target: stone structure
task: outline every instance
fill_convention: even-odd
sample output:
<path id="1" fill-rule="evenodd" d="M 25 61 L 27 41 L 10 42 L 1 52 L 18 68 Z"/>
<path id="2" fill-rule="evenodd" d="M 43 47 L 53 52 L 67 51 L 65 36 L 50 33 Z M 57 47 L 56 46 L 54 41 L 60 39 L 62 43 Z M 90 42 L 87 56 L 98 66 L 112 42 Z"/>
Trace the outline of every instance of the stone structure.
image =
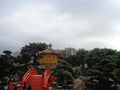
<path id="1" fill-rule="evenodd" d="M 83 81 L 80 79 L 75 79 L 74 82 L 74 89 L 77 90 L 84 90 L 84 86 L 85 86 Z"/>

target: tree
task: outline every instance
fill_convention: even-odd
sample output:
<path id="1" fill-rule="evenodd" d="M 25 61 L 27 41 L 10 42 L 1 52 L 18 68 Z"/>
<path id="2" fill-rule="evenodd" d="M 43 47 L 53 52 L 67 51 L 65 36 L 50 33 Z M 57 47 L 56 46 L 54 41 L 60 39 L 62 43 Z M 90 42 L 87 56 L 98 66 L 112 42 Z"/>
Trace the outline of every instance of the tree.
<path id="1" fill-rule="evenodd" d="M 35 54 L 39 51 L 41 51 L 47 49 L 47 44 L 43 43 L 29 43 L 29 45 L 24 45 L 26 46 L 22 47 L 20 54 L 21 54 L 23 62 L 26 63 L 30 62 L 32 58 L 33 62 L 34 67 L 35 66 L 39 65 L 38 64 L 37 58 L 38 60 L 39 58 L 40 57 Z M 24 59 L 23 60 L 23 58 L 24 58 Z"/>
<path id="2" fill-rule="evenodd" d="M 80 73 L 81 75 L 81 70 L 80 66 L 76 66 L 72 68 L 74 73 L 75 78 L 79 77 Z"/>
<path id="3" fill-rule="evenodd" d="M 94 49 L 89 51 L 89 53 L 87 61 L 89 67 L 90 67 L 96 64 L 102 60 L 105 59 L 113 60 L 118 59 L 117 52 L 118 51 L 110 49 L 104 48 L 102 49 L 98 48 L 94 48 Z"/>
<path id="4" fill-rule="evenodd" d="M 112 84 L 110 80 L 112 79 L 112 80 L 114 79 L 110 76 L 112 76 L 112 72 L 113 72 L 116 66 L 116 64 L 110 60 L 106 59 L 104 59 L 102 60 L 95 65 L 94 65 L 92 70 L 91 68 L 91 76 L 94 76 L 94 80 L 95 79 L 99 80 L 100 85 L 99 83 L 101 89 L 99 90 L 110 90 L 110 88 Z"/>
<path id="5" fill-rule="evenodd" d="M 62 86 L 62 87 L 66 88 L 68 84 L 72 84 L 73 82 L 73 74 L 72 76 L 73 73 L 72 66 L 67 62 L 63 60 L 60 60 L 57 66 L 56 65 L 56 69 L 52 72 L 52 75 L 56 76 L 58 78 L 57 81 L 58 85 Z"/>
<path id="6" fill-rule="evenodd" d="M 10 50 L 6 50 L 2 52 L 5 53 L 5 54 L 10 56 L 12 52 Z"/>
<path id="7" fill-rule="evenodd" d="M 86 61 L 88 57 L 89 52 L 88 51 L 88 50 L 83 49 L 79 49 L 76 53 L 76 55 L 70 55 L 69 57 L 65 57 L 62 59 L 64 59 L 73 66 L 75 67 L 76 66 L 84 66 L 85 63 L 86 65 Z"/>
<path id="8" fill-rule="evenodd" d="M 82 65 L 83 67 L 85 63 L 86 65 L 86 61 L 88 57 L 89 52 L 87 50 L 83 49 L 79 49 L 76 54 L 76 59 L 79 63 L 78 67 L 79 66 Z"/>
<path id="9" fill-rule="evenodd" d="M 6 83 L 14 77 L 12 76 L 16 74 L 14 73 L 16 73 L 18 69 L 17 68 L 17 64 L 15 63 L 16 59 L 16 58 L 11 55 L 12 52 L 8 50 L 2 52 L 6 54 L 5 55 L 1 55 L 0 58 L 0 68 L 2 68 L 0 71 L 0 81 L 2 81 L 2 83 L 6 84 Z M 1 80 L 1 79 L 2 79 L 3 80 Z"/>
<path id="10" fill-rule="evenodd" d="M 113 78 L 112 76 L 113 79 L 115 84 L 118 84 L 116 83 L 120 84 L 120 69 L 115 69 L 112 73 Z"/>
<path id="11" fill-rule="evenodd" d="M 22 47 L 20 54 L 21 52 L 21 55 L 26 54 L 26 53 L 30 55 L 34 55 L 39 51 L 41 51 L 47 49 L 47 44 L 43 43 L 29 43 L 29 45 L 24 45 L 26 46 Z"/>

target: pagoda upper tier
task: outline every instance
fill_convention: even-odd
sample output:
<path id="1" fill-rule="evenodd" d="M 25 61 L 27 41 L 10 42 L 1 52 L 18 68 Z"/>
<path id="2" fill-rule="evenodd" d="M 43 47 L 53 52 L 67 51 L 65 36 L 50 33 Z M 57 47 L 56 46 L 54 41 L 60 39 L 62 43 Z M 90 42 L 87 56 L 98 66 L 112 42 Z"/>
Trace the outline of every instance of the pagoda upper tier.
<path id="1" fill-rule="evenodd" d="M 57 55 L 58 56 L 62 54 L 56 50 L 52 49 L 52 44 L 49 44 L 48 47 L 48 49 L 42 51 L 38 51 L 38 54 L 41 55 Z"/>

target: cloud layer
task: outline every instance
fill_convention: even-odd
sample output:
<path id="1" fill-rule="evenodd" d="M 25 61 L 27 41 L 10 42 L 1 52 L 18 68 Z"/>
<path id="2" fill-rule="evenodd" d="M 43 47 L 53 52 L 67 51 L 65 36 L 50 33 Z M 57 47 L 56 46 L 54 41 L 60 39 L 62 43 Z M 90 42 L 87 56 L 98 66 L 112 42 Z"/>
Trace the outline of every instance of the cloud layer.
<path id="1" fill-rule="evenodd" d="M 80 48 L 91 49 L 97 47 L 101 48 L 105 47 L 120 50 L 119 43 L 120 38 L 119 33 L 120 35 L 120 4 L 119 0 L 75 0 L 77 1 L 69 0 L 59 0 L 51 1 L 27 0 L 21 0 L 21 2 L 13 2 L 16 0 L 11 0 L 11 2 L 7 1 L 8 2 L 1 1 L 0 13 L 2 13 L 0 16 L 0 43 L 1 41 L 0 47 L 0 51 L 2 51 L 6 49 L 9 49 L 15 51 L 20 50 L 21 47 L 30 42 L 38 42 L 53 43 L 54 48 L 62 49 L 66 47 L 71 47 Z"/>

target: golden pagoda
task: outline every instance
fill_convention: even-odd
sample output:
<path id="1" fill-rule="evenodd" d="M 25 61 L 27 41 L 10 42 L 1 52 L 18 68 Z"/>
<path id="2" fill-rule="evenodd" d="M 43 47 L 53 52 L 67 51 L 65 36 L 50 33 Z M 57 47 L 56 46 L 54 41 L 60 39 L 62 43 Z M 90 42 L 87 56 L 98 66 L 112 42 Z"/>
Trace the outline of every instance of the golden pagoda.
<path id="1" fill-rule="evenodd" d="M 41 51 L 40 51 L 37 53 L 41 56 L 40 63 L 40 68 L 42 69 L 46 69 L 48 67 L 52 69 L 54 69 L 56 66 L 58 62 L 58 57 L 60 54 L 61 53 L 57 51 L 53 49 L 52 50 L 52 46 L 50 43 L 48 46 L 48 49 Z"/>

